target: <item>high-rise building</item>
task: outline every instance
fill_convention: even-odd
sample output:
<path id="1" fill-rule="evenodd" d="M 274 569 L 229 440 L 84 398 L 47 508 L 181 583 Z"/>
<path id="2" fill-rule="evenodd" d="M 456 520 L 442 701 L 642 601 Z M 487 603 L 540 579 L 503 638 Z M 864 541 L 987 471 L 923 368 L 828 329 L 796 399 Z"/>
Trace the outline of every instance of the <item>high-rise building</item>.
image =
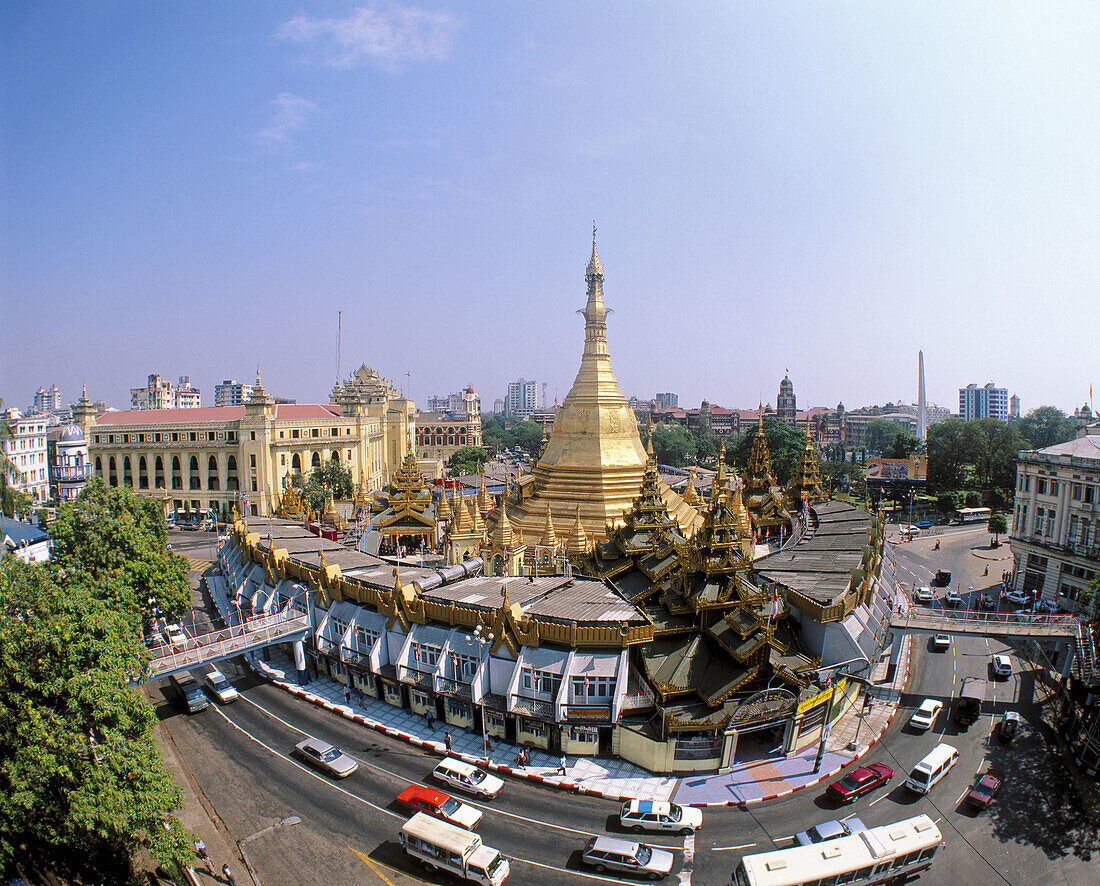
<path id="1" fill-rule="evenodd" d="M 62 408 L 60 392 L 55 383 L 48 389 L 40 387 L 34 396 L 33 411 L 37 413 L 59 412 Z"/>
<path id="2" fill-rule="evenodd" d="M 154 373 L 149 375 L 146 387 L 131 389 L 131 409 L 136 410 L 150 410 L 173 408 L 173 391 L 171 382 Z"/>
<path id="3" fill-rule="evenodd" d="M 781 381 L 777 398 L 776 415 L 782 421 L 790 425 L 795 425 L 797 416 L 796 399 L 793 389 L 793 384 L 787 375 Z"/>
<path id="4" fill-rule="evenodd" d="M 27 495 L 36 502 L 46 502 L 49 498 L 48 448 L 47 443 L 48 420 L 42 415 L 23 415 L 18 409 L 8 409 L 0 418 L 8 427 L 10 435 L 2 441 L 7 458 L 20 473 L 10 481 L 11 488 Z"/>
<path id="5" fill-rule="evenodd" d="M 1020 417 L 1020 398 L 1014 393 L 1010 399 L 1009 416 L 1010 420 L 1018 420 Z"/>
<path id="6" fill-rule="evenodd" d="M 214 403 L 215 407 L 244 405 L 252 394 L 253 385 L 241 383 L 233 379 L 228 379 L 215 386 Z"/>
<path id="7" fill-rule="evenodd" d="M 173 393 L 173 404 L 174 408 L 201 408 L 201 391 L 191 385 L 189 376 L 179 376 L 178 383 Z"/>
<path id="8" fill-rule="evenodd" d="M 1007 389 L 995 387 L 994 383 L 990 382 L 981 387 L 972 382 L 965 388 L 959 389 L 959 416 L 967 421 L 971 421 L 986 418 L 993 418 L 1006 422 L 1009 417 L 1009 401 Z"/>
<path id="9" fill-rule="evenodd" d="M 522 417 L 538 410 L 537 393 L 538 385 L 537 381 L 529 381 L 522 378 L 508 384 L 508 391 L 505 406 L 505 414 L 510 417 Z"/>
<path id="10" fill-rule="evenodd" d="M 678 407 L 678 394 L 671 392 L 655 393 L 654 402 L 655 409 L 662 409 L 672 407 Z"/>

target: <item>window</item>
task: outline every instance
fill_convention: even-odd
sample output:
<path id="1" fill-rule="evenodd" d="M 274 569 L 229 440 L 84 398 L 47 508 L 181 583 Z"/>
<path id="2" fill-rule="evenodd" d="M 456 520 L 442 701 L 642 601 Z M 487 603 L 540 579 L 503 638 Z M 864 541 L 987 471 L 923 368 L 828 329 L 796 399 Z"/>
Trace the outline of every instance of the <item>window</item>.
<path id="1" fill-rule="evenodd" d="M 437 664 L 440 652 L 440 647 L 414 643 L 413 648 L 413 660 L 425 668 L 434 668 Z"/>
<path id="2" fill-rule="evenodd" d="M 457 701 L 452 699 L 448 701 L 448 713 L 452 716 L 462 718 L 470 718 L 470 709 L 468 703 Z"/>
<path id="3" fill-rule="evenodd" d="M 1089 504 L 1093 503 L 1094 499 L 1095 487 L 1089 486 L 1084 487 L 1084 503 Z"/>
<path id="4" fill-rule="evenodd" d="M 571 726 L 569 730 L 570 741 L 594 744 L 598 743 L 598 734 L 597 730 L 592 728 Z"/>
<path id="5" fill-rule="evenodd" d="M 250 461 L 250 467 L 254 469 L 256 468 L 256 455 L 251 453 L 249 457 Z"/>
<path id="6" fill-rule="evenodd" d="M 1047 490 L 1047 482 L 1045 478 L 1039 478 L 1037 482 L 1037 493 L 1046 495 Z"/>
<path id="7" fill-rule="evenodd" d="M 320 436 L 320 434 L 319 429 L 315 428 L 311 429 L 310 436 L 314 438 L 316 438 Z"/>
<path id="8" fill-rule="evenodd" d="M 410 695 L 412 702 L 423 707 L 428 707 L 431 703 L 429 695 L 423 692 L 415 690 L 411 690 Z"/>
<path id="9" fill-rule="evenodd" d="M 1059 491 L 1059 484 L 1057 480 L 1051 478 L 1050 483 L 1050 495 L 1057 495 Z"/>
<path id="10" fill-rule="evenodd" d="M 547 728 L 544 723 L 537 721 L 523 718 L 521 722 L 521 730 L 535 737 L 547 737 Z"/>
<path id="11" fill-rule="evenodd" d="M 1030 483 L 1031 479 L 1030 476 L 1025 476 L 1024 485 L 1024 491 L 1026 492 L 1030 491 Z"/>
<path id="12" fill-rule="evenodd" d="M 1082 484 L 1074 483 L 1071 488 L 1071 498 L 1076 501 L 1080 501 L 1082 497 Z"/>
<path id="13" fill-rule="evenodd" d="M 255 431 L 251 431 L 253 432 L 250 432 L 250 438 L 251 442 L 256 440 L 256 435 Z"/>
<path id="14" fill-rule="evenodd" d="M 522 677 L 523 688 L 534 693 L 549 695 L 556 695 L 561 681 L 561 676 L 547 671 L 532 669 L 524 669 Z"/>
<path id="15" fill-rule="evenodd" d="M 614 678 L 608 677 L 577 677 L 572 678 L 572 691 L 573 701 L 582 703 L 586 701 L 605 700 L 611 697 Z"/>

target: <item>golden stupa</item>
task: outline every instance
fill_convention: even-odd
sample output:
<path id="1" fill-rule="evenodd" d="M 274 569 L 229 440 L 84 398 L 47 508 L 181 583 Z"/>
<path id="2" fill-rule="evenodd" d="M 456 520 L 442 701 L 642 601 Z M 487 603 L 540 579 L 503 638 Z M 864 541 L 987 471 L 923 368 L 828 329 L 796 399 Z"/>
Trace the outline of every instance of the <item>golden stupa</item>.
<path id="1" fill-rule="evenodd" d="M 579 520 L 588 539 L 606 540 L 608 524 L 619 524 L 640 490 L 648 456 L 641 442 L 636 419 L 613 374 L 606 339 L 606 311 L 603 299 L 603 272 L 597 252 L 594 229 L 591 255 L 586 272 L 585 342 L 580 366 L 572 387 L 562 404 L 556 408 L 551 434 L 530 475 L 519 479 L 506 497 L 509 522 L 528 538 L 540 538 L 547 523 L 547 511 L 556 526 L 571 527 Z M 699 513 L 662 482 L 661 490 L 669 511 L 688 536 L 703 522 Z"/>

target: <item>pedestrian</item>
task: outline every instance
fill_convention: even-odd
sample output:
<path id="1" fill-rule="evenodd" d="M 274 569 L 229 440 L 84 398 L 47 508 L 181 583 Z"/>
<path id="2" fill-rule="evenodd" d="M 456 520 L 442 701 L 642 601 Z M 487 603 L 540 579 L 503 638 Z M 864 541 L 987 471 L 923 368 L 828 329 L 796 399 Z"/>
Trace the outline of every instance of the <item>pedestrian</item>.
<path id="1" fill-rule="evenodd" d="M 985 567 L 984 574 L 986 576 L 988 576 L 989 572 L 989 568 L 987 564 Z"/>
<path id="2" fill-rule="evenodd" d="M 429 728 L 434 732 L 435 730 L 434 722 L 434 718 L 431 712 L 427 711 L 425 714 L 426 721 Z"/>
<path id="3" fill-rule="evenodd" d="M 349 689 L 345 688 L 345 695 L 346 703 L 350 708 L 351 702 L 351 694 Z"/>
<path id="4" fill-rule="evenodd" d="M 236 884 L 228 864 L 223 864 L 222 873 L 226 883 L 230 886 L 236 886 Z"/>
<path id="5" fill-rule="evenodd" d="M 451 735 L 449 731 L 446 731 L 444 739 L 445 749 L 448 754 L 452 751 L 452 739 Z"/>
<path id="6" fill-rule="evenodd" d="M 567 757 L 563 754 L 560 759 L 558 770 L 558 774 L 565 776 L 567 773 Z"/>
<path id="7" fill-rule="evenodd" d="M 195 845 L 196 855 L 203 861 L 206 871 L 211 874 L 213 873 L 212 866 L 204 841 L 200 839 Z"/>

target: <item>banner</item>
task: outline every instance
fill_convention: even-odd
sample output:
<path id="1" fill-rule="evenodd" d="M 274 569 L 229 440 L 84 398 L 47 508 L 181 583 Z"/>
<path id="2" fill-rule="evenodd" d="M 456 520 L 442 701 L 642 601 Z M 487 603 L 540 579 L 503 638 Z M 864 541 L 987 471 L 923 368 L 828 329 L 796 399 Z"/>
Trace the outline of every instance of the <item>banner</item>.
<path id="1" fill-rule="evenodd" d="M 927 456 L 921 455 L 904 459 L 868 458 L 866 465 L 866 478 L 867 482 L 876 481 L 901 481 L 924 482 L 927 478 Z"/>

